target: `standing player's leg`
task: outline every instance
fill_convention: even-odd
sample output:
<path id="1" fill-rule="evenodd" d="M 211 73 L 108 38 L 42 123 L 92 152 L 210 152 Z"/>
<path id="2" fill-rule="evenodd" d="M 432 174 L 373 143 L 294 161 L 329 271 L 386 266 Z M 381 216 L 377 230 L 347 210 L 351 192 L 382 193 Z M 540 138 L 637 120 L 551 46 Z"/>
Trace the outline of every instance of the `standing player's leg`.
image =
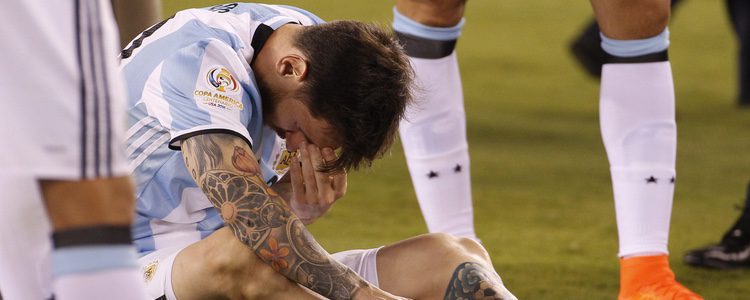
<path id="1" fill-rule="evenodd" d="M 394 12 L 394 30 L 403 45 L 415 71 L 417 84 L 416 105 L 408 109 L 405 120 L 400 123 L 400 134 L 407 162 L 420 206 L 430 232 L 443 232 L 476 239 L 474 228 L 468 148 L 466 137 L 466 121 L 460 75 L 454 48 L 464 22 L 463 17 L 465 0 L 398 0 Z"/>
<path id="2" fill-rule="evenodd" d="M 600 30 L 595 19 L 589 22 L 584 29 L 575 39 L 570 46 L 570 50 L 575 59 L 588 74 L 594 77 L 599 78 L 601 74 L 602 65 L 606 62 L 607 54 L 602 50 L 600 45 L 601 43 Z M 677 5 L 683 1 L 681 0 L 671 0 L 671 9 L 673 13 Z"/>
<path id="3" fill-rule="evenodd" d="M 0 202 L 23 201 L 41 201 L 33 194 L 41 194 L 53 230 L 51 261 L 52 284 L 56 299 L 145 299 L 145 294 L 136 267 L 135 252 L 131 244 L 130 225 L 133 213 L 134 195 L 124 155 L 124 94 L 116 72 L 117 34 L 109 2 L 100 0 L 53 1 L 46 4 L 45 9 L 36 9 L 36 4 L 24 1 L 10 2 L 0 22 L 2 35 L 15 41 L 5 49 L 0 64 L 12 76 L 19 73 L 42 74 L 33 80 L 17 80 L 9 76 L 11 85 L 0 85 L 1 92 L 10 99 L 24 99 L 37 105 L 14 105 L 2 110 L 0 118 L 9 123 L 0 130 L 0 138 L 4 146 L 0 155 L 0 170 L 30 178 L 32 183 L 15 197 L 0 197 Z M 40 212 L 6 211 L 9 207 L 22 207 L 3 204 L 4 213 L 14 213 L 32 219 Z M 40 234 L 35 227 L 17 234 Z M 12 289 L 3 282 L 3 289 Z"/>
<path id="4" fill-rule="evenodd" d="M 116 70 L 117 63 L 115 55 L 118 51 L 117 30 L 108 1 L 79 1 L 75 7 L 77 61 L 79 68 L 79 77 L 71 81 L 79 87 L 80 93 L 65 96 L 70 98 L 69 103 L 75 103 L 77 117 L 72 117 L 69 126 L 81 130 L 76 134 L 78 138 L 69 142 L 77 149 L 79 164 L 71 167 L 77 176 L 57 176 L 53 174 L 39 174 L 41 190 L 52 226 L 52 284 L 56 299 L 146 299 L 145 290 L 138 272 L 130 228 L 134 213 L 135 193 L 129 176 L 124 153 L 124 92 Z"/>
<path id="5" fill-rule="evenodd" d="M 602 70 L 600 98 L 600 119 L 602 136 L 610 163 L 620 244 L 621 270 L 619 299 L 640 299 L 645 296 L 651 299 L 684 299 L 702 299 L 697 295 L 676 282 L 668 263 L 667 246 L 675 178 L 676 142 L 675 101 L 671 68 L 667 54 L 669 39 L 667 27 L 670 11 L 670 0 L 591 0 L 602 34 L 602 47 L 610 57 Z"/>
<path id="6" fill-rule="evenodd" d="M 727 0 L 727 5 L 732 22 L 734 30 L 737 35 L 739 44 L 739 53 L 738 64 L 739 74 L 738 83 L 739 87 L 738 91 L 738 104 L 746 107 L 750 106 L 750 1 L 742 0 Z"/>
<path id="7" fill-rule="evenodd" d="M 53 288 L 57 299 L 137 299 L 145 299 L 145 290 L 137 269 L 135 251 L 132 245 L 130 230 L 134 209 L 134 190 L 128 176 L 77 181 L 43 180 L 41 184 L 44 199 L 53 229 L 52 239 L 53 243 L 52 262 Z"/>

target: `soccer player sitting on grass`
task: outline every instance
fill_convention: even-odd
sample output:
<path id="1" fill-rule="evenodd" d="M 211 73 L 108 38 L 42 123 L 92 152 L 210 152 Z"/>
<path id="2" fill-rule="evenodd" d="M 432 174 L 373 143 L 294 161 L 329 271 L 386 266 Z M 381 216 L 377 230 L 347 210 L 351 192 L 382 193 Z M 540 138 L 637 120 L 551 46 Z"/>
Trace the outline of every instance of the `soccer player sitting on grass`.
<path id="1" fill-rule="evenodd" d="M 128 153 L 137 187 L 137 214 L 134 230 L 135 243 L 142 256 L 139 261 L 151 297 L 165 299 L 206 299 L 221 298 L 304 299 L 322 296 L 333 299 L 399 298 L 390 294 L 417 299 L 516 299 L 503 285 L 482 246 L 473 241 L 442 234 L 423 235 L 377 249 L 345 251 L 330 256 L 304 227 L 322 215 L 347 190 L 346 170 L 369 164 L 388 149 L 409 101 L 412 69 L 393 36 L 376 27 L 353 21 L 325 22 L 307 11 L 287 6 L 231 3 L 204 9 L 188 9 L 140 34 L 122 53 L 121 71 L 128 81 L 130 108 Z"/>

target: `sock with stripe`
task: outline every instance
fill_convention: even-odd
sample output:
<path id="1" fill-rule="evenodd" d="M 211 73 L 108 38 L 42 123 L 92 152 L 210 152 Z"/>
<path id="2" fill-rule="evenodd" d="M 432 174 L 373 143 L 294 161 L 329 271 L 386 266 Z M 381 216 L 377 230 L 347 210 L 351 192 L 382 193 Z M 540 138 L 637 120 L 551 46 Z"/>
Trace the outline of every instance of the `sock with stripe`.
<path id="1" fill-rule="evenodd" d="M 90 299 L 116 299 L 120 300 L 139 299 L 146 299 L 145 285 L 138 271 L 135 251 L 131 244 L 130 228 L 126 226 L 92 226 L 92 227 L 72 229 L 53 233 L 54 249 L 52 255 L 53 288 L 57 300 Z"/>
<path id="2" fill-rule="evenodd" d="M 668 34 L 666 29 L 661 35 L 649 39 L 622 41 L 609 39 L 602 35 L 602 47 L 611 57 L 608 63 L 603 66 L 600 96 L 600 121 L 602 136 L 610 163 L 620 244 L 619 257 L 642 253 L 666 253 L 675 177 L 676 141 L 675 104 L 673 83 L 670 64 L 667 58 Z"/>
<path id="3" fill-rule="evenodd" d="M 702 299 L 676 281 L 667 261 L 667 246 L 675 180 L 676 141 L 675 100 L 671 68 L 668 58 L 669 33 L 666 29 L 660 34 L 650 38 L 638 40 L 614 40 L 602 35 L 602 47 L 609 56 L 608 61 L 602 68 L 600 99 L 600 123 L 603 140 L 610 164 L 619 237 L 619 254 L 621 258 L 621 282 L 619 299 Z"/>
<path id="4" fill-rule="evenodd" d="M 430 232 L 443 232 L 477 240 L 474 229 L 468 147 L 466 136 L 466 118 L 464 110 L 461 80 L 454 48 L 464 22 L 463 19 L 453 27 L 432 27 L 421 24 L 401 14 L 394 8 L 394 30 L 409 57 L 416 74 L 415 81 L 417 86 L 414 106 L 408 108 L 405 119 L 400 123 L 400 135 L 412 180 L 422 212 Z"/>

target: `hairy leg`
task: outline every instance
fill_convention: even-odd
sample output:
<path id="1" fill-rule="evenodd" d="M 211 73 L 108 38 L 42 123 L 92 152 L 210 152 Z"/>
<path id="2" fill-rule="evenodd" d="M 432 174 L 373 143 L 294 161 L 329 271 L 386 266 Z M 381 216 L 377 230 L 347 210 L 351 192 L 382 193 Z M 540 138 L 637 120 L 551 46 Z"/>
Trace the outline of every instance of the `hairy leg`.
<path id="1" fill-rule="evenodd" d="M 176 257 L 173 265 L 172 284 L 176 296 L 182 300 L 201 299 L 324 299 L 316 294 L 294 283 L 276 271 L 269 265 L 260 260 L 252 250 L 236 238 L 227 226 L 215 232 L 208 237 L 182 250 Z"/>

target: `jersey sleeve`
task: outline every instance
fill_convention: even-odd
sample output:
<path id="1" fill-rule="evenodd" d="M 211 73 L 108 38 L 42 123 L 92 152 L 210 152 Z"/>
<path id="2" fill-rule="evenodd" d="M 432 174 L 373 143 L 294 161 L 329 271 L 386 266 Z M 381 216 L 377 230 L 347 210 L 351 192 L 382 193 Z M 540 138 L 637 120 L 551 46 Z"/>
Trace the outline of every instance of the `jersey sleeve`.
<path id="1" fill-rule="evenodd" d="M 182 140 L 200 134 L 222 132 L 236 135 L 246 140 L 252 148 L 253 142 L 247 127 L 254 115 L 258 114 L 253 99 L 259 101 L 258 96 L 248 72 L 249 67 L 231 47 L 218 40 L 206 39 L 182 48 L 165 60 L 156 71 L 158 82 L 147 82 L 147 89 L 153 100 L 149 106 L 150 113 L 158 118 L 161 124 L 169 130 L 170 135 L 169 148 L 179 151 Z"/>

